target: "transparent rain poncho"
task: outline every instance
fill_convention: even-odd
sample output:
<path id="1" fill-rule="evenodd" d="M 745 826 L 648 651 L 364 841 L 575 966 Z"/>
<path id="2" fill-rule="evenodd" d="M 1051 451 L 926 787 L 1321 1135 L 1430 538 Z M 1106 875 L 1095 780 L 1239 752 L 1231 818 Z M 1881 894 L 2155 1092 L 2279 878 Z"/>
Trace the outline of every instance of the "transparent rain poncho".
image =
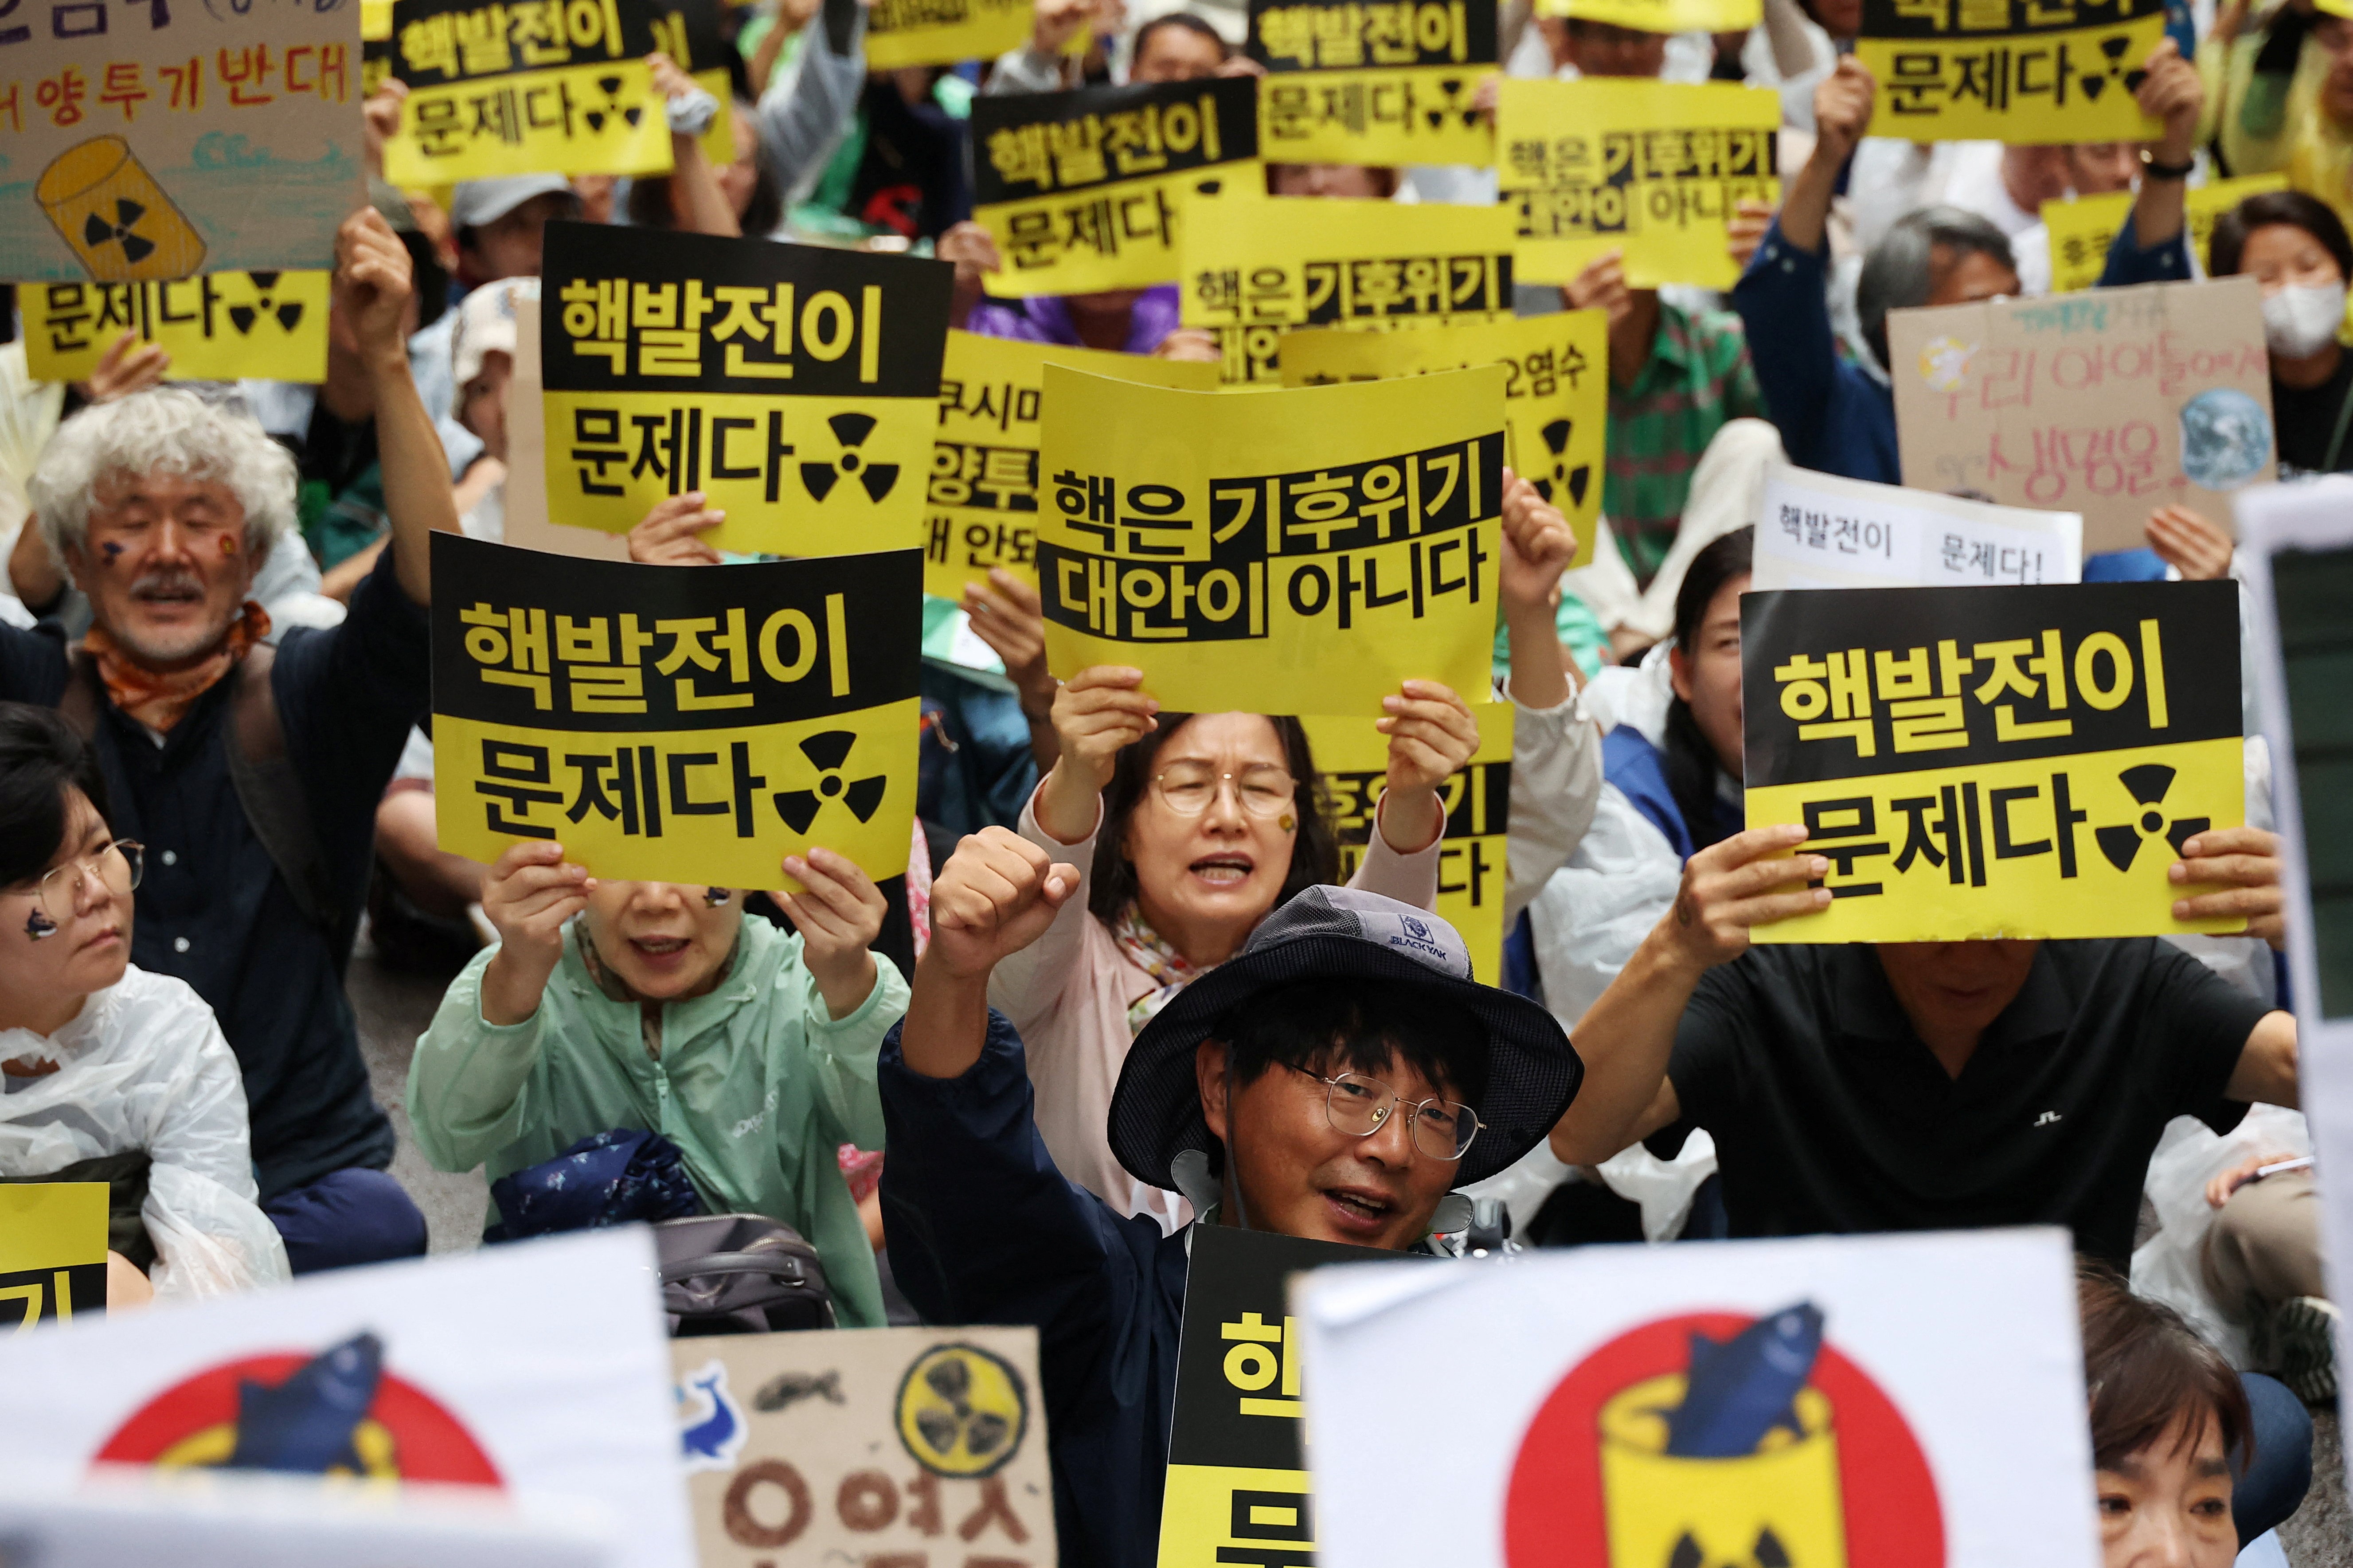
<path id="1" fill-rule="evenodd" d="M 0 1063 L 57 1062 L 58 1071 L 35 1078 L 8 1075 L 0 1102 L 0 1175 L 37 1176 L 96 1157 L 142 1150 L 152 1161 L 142 1219 L 158 1258 L 150 1276 L 159 1300 L 215 1296 L 288 1279 L 289 1266 L 279 1233 L 259 1208 L 250 1154 L 247 1106 L 238 1066 L 209 1008 L 185 982 L 129 967 L 119 983 L 90 996 L 76 1019 L 47 1038 L 24 1029 L 0 1030 Z"/>

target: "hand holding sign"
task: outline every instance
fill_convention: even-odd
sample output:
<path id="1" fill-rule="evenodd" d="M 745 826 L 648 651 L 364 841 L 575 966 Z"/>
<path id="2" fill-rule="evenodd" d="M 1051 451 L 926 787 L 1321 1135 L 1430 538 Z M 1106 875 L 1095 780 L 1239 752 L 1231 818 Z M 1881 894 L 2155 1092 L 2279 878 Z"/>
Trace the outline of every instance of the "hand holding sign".
<path id="1" fill-rule="evenodd" d="M 887 905 L 871 877 L 853 861 L 824 847 L 812 847 L 806 857 L 786 855 L 781 863 L 785 874 L 801 885 L 801 893 L 779 890 L 775 896 L 803 940 L 803 959 L 835 1019 L 846 1017 L 862 1005 L 871 993 L 877 974 L 870 947 L 879 934 Z"/>
<path id="2" fill-rule="evenodd" d="M 963 839 L 934 883 L 932 894 L 933 933 L 926 958 L 939 962 L 953 977 L 968 980 L 983 978 L 1001 960 L 1024 948 L 1045 932 L 1061 904 L 1078 887 L 1078 870 L 1067 864 L 1052 862 L 1045 850 L 1004 827 L 992 826 Z"/>
<path id="3" fill-rule="evenodd" d="M 140 346 L 137 332 L 126 331 L 108 348 L 78 390 L 87 403 L 100 405 L 162 384 L 169 370 L 172 359 L 168 352 L 154 344 Z"/>
<path id="4" fill-rule="evenodd" d="M 1814 93 L 1814 110 L 1818 136 L 1811 161 L 1833 167 L 1843 166 L 1868 131 L 1873 118 L 1877 83 L 1871 70 L 1859 58 L 1850 55 L 1840 58 L 1833 73 L 1820 83 Z"/>
<path id="5" fill-rule="evenodd" d="M 1142 689 L 1143 671 L 1130 667 L 1097 666 L 1080 670 L 1056 696 L 1050 715 L 1060 745 L 1060 755 L 1037 800 L 1040 826 L 1060 842 L 1077 843 L 1095 830 L 1100 793 L 1110 782 L 1118 752 L 1157 728 L 1158 701 Z"/>
<path id="6" fill-rule="evenodd" d="M 726 512 L 706 505 L 707 496 L 699 489 L 659 501 L 627 536 L 630 562 L 641 564 L 677 565 L 713 565 L 722 562 L 721 553 L 699 536 L 725 521 Z"/>
<path id="7" fill-rule="evenodd" d="M 1751 927 L 1824 910 L 1833 897 L 1827 888 L 1801 886 L 1827 876 L 1829 861 L 1818 856 L 1783 858 L 1809 837 L 1801 825 L 1782 825 L 1743 831 L 1694 854 L 1685 864 L 1682 889 L 1659 930 L 1694 971 L 1732 962 L 1748 949 Z"/>
<path id="8" fill-rule="evenodd" d="M 2183 921 L 2246 917 L 2246 934 L 2260 937 L 2278 951 L 2284 948 L 2279 836 L 2257 827 L 2242 826 L 2207 831 L 2183 842 L 2180 859 L 2168 868 L 2169 880 L 2185 888 L 2198 883 L 2222 889 L 2178 900 L 2171 908 L 2175 918 Z"/>
<path id="9" fill-rule="evenodd" d="M 596 885 L 583 867 L 565 860 L 564 846 L 554 841 L 523 841 L 513 844 L 500 856 L 483 887 L 483 912 L 501 936 L 501 946 L 480 980 L 480 1006 L 484 1020 L 495 1027 L 524 1023 L 537 1012 L 543 987 L 562 956 L 564 925 L 586 907 L 587 895 Z"/>
<path id="10" fill-rule="evenodd" d="M 411 262 L 405 247 L 384 217 L 372 208 L 364 208 L 345 220 L 338 231 L 336 247 L 337 267 L 333 281 L 335 318 L 346 323 L 361 357 L 373 360 L 398 357 L 405 363 L 405 312 L 411 292 Z"/>
<path id="11" fill-rule="evenodd" d="M 1389 738 L 1386 786 L 1379 832 L 1392 848 L 1413 854 L 1436 842 L 1444 828 L 1445 809 L 1437 794 L 1439 787 L 1467 763 L 1479 747 L 1478 727 L 1468 707 L 1451 689 L 1432 681 L 1407 680 L 1398 694 L 1383 699 L 1387 716 L 1376 721 L 1376 729 Z"/>
<path id="12" fill-rule="evenodd" d="M 2169 37 L 2158 44 L 2147 58 L 2145 77 L 2135 95 L 2142 113 L 2164 125 L 2163 136 L 2152 147 L 2159 162 L 2186 164 L 2195 153 L 2197 128 L 2203 105 L 2202 84 L 2197 68 L 2180 54 L 2178 45 Z"/>

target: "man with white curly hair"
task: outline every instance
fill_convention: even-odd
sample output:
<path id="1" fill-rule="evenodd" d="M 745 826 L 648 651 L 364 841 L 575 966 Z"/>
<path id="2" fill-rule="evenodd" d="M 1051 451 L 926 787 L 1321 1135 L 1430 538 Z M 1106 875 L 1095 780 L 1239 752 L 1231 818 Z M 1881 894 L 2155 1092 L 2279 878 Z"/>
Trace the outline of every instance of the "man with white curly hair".
<path id="1" fill-rule="evenodd" d="M 412 724 L 428 707 L 428 531 L 458 529 L 443 449 L 412 379 L 401 327 L 411 284 L 409 255 L 381 216 L 364 209 L 338 234 L 335 311 L 352 323 L 373 389 L 392 543 L 335 629 L 290 631 L 274 651 L 264 644 L 269 618 L 249 597 L 257 571 L 294 522 L 295 471 L 290 457 L 249 417 L 177 388 L 150 390 L 87 409 L 59 428 L 26 488 L 42 536 L 92 608 L 92 629 L 72 648 L 53 626 L 27 633 L 0 626 L 0 698 L 53 705 L 95 744 L 121 836 L 146 846 L 132 958 L 142 969 L 185 980 L 215 1012 L 242 1069 L 260 1194 L 297 1273 L 424 1253 L 424 1216 L 388 1173 L 395 1134 L 372 1096 L 342 977 L 366 890 L 375 809 Z"/>

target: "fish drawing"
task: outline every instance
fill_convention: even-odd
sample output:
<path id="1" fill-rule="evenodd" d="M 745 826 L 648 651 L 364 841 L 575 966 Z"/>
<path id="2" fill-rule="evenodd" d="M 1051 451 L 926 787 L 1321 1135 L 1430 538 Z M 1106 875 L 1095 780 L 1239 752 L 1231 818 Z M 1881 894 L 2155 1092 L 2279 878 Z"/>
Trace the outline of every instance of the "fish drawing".
<path id="1" fill-rule="evenodd" d="M 273 1387 L 245 1379 L 239 1384 L 236 1444 L 223 1468 L 321 1475 L 340 1468 L 358 1474 L 366 1468 L 354 1446 L 354 1433 L 373 1403 L 383 1375 L 384 1342 L 373 1333 L 362 1332 L 320 1354 Z"/>
<path id="2" fill-rule="evenodd" d="M 837 1405 L 847 1404 L 839 1386 L 839 1370 L 818 1374 L 787 1373 L 772 1379 L 756 1392 L 754 1397 L 754 1408 L 764 1414 L 779 1413 L 806 1399 L 821 1397 Z"/>
<path id="3" fill-rule="evenodd" d="M 1775 1426 L 1785 1427 L 1796 1437 L 1804 1434 L 1794 1403 L 1814 1367 L 1822 1342 L 1824 1314 L 1810 1302 L 1801 1302 L 1758 1319 L 1733 1338 L 1718 1343 L 1695 1331 L 1690 1337 L 1690 1361 L 1683 1400 L 1678 1407 L 1663 1412 L 1670 1430 L 1664 1453 L 1683 1458 L 1731 1458 L 1750 1455 Z"/>
<path id="4" fill-rule="evenodd" d="M 734 1402 L 726 1393 L 726 1369 L 723 1363 L 713 1360 L 688 1380 L 688 1386 L 702 1391 L 712 1406 L 708 1416 L 681 1431 L 681 1454 L 691 1468 L 733 1467 L 734 1447 L 744 1429 Z"/>

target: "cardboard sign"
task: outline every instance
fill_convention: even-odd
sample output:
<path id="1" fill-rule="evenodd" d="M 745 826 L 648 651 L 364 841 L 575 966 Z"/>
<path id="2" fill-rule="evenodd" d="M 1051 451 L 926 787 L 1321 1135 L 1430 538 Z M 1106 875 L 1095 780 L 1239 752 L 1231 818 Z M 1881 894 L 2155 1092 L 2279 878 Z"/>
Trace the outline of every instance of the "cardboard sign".
<path id="1" fill-rule="evenodd" d="M 1724 83 L 1676 84 L 1648 80 L 1591 79 L 1567 82 L 1506 79 L 1502 83 L 1498 116 L 1498 163 L 1504 202 L 1515 216 L 1518 276 L 1524 282 L 1567 283 L 1603 253 L 1620 249 L 1629 286 L 1647 289 L 1672 282 L 1729 289 L 1740 273 L 1729 249 L 1726 225 L 1742 199 L 1778 204 L 1777 142 L 1781 101 L 1774 91 Z"/>
<path id="2" fill-rule="evenodd" d="M 1212 1568 L 1244 1563 L 1312 1564 L 1317 1542 L 1316 1521 L 1302 1434 L 1305 1412 L 1298 1323 L 1287 1305 L 1286 1287 L 1296 1272 L 1333 1264 L 1393 1260 L 1409 1256 L 1206 1224 L 1194 1230 L 1180 1341 L 1157 1568 Z"/>
<path id="3" fill-rule="evenodd" d="M 104 1182 L 0 1184 L 0 1321 L 20 1334 L 44 1321 L 70 1321 L 78 1315 L 95 1316 L 104 1313 L 107 1297 L 109 1187 Z"/>
<path id="4" fill-rule="evenodd" d="M 1718 33 L 1747 31 L 1762 22 L 1763 0 L 1540 0 L 1535 14 L 1602 23 L 1637 30 L 1672 34 L 1694 31 Z"/>
<path id="5" fill-rule="evenodd" d="M 381 1502 L 383 1484 L 433 1483 L 500 1494 L 527 1509 L 606 1517 L 617 1568 L 692 1568 L 693 1561 L 650 1233 L 637 1226 L 312 1277 L 276 1289 L 0 1339 L 0 1460 L 16 1486 L 60 1496 L 104 1464 L 188 1470 L 262 1466 L 299 1475 L 343 1478 Z"/>
<path id="6" fill-rule="evenodd" d="M 977 60 L 990 66 L 1001 55 L 1029 42 L 1033 18 L 1032 7 L 1019 0 L 876 0 L 870 13 L 864 46 L 868 68 L 880 70 Z"/>
<path id="7" fill-rule="evenodd" d="M 2052 293 L 2089 290 L 2098 282 L 2116 236 L 2129 216 L 2135 197 L 2132 192 L 2056 199 L 2043 203 L 2040 211 L 2048 234 Z M 2185 211 L 2191 252 L 2209 274 L 2211 231 L 2216 219 L 2251 195 L 2287 188 L 2284 174 L 2274 174 L 2223 180 L 2186 191 Z"/>
<path id="8" fill-rule="evenodd" d="M 976 219 L 989 230 L 1005 266 L 983 279 L 989 294 L 1008 298 L 1151 287 L 1177 279 L 1182 209 L 1195 190 L 1232 182 L 1262 188 L 1254 82 L 1240 78 L 1095 88 L 1050 94 L 986 96 L 972 100 Z"/>
<path id="9" fill-rule="evenodd" d="M 664 498 L 700 489 L 729 520 L 703 538 L 718 549 L 809 556 L 918 547 L 954 269 L 936 261 L 819 247 L 563 222 L 548 226 L 541 308 L 546 479 L 553 518 L 624 534 Z"/>
<path id="10" fill-rule="evenodd" d="M 1053 506 L 1040 509 L 1039 566 L 1049 667 L 1063 678 L 1099 663 L 1142 668 L 1146 689 L 1172 711 L 1377 713 L 1407 678 L 1440 681 L 1467 696 L 1487 689 L 1495 613 L 1503 441 L 1500 367 L 1488 366 L 1413 379 L 1229 397 L 1134 385 L 1048 365 L 1041 469 Z"/>
<path id="11" fill-rule="evenodd" d="M 891 1563 L 895 1568 L 958 1568 L 976 1562 L 1001 1568 L 1053 1568 L 1057 1555 L 1044 1403 L 1037 1364 L 1037 1331 L 1028 1327 L 880 1329 L 701 1338 L 671 1343 L 680 1431 L 701 1568 L 814 1568 L 839 1562 Z"/>
<path id="12" fill-rule="evenodd" d="M 2158 139 L 2160 124 L 2143 116 L 2133 95 L 2144 79 L 2147 58 L 2165 35 L 2164 0 L 1862 0 L 1862 26 L 1853 52 L 1878 79 L 1878 104 L 1872 132 L 1917 142 L 1990 138 L 2021 144 Z"/>
<path id="13" fill-rule="evenodd" d="M 2178 501 L 2227 525 L 2229 491 L 2274 476 L 2275 443 L 2259 288 L 2251 277 L 2094 290 L 2090 295 L 1890 311 L 1887 323 L 1904 480 L 1923 490 L 1974 492 L 2008 505 L 2080 512 L 2086 552 L 2141 548 L 2151 510 Z"/>
<path id="14" fill-rule="evenodd" d="M 1750 590 L 2061 584 L 2080 581 L 2082 518 L 2073 514 L 1994 506 L 1925 491 L 1831 476 L 1777 463 L 1768 466 L 1755 545 L 1755 567 Z"/>
<path id="15" fill-rule="evenodd" d="M 697 570 L 577 560 L 435 534 L 433 646 L 437 820 L 440 848 L 488 863 L 518 839 L 560 839 L 569 858 L 600 878 L 760 887 L 786 886 L 780 858 L 822 845 L 854 860 L 878 880 L 904 873 L 916 781 L 921 557 L 913 551 Z"/>
<path id="16" fill-rule="evenodd" d="M 720 162 L 733 158 L 729 87 L 715 0 L 577 0 L 560 7 L 546 0 L 517 5 L 465 0 L 395 0 L 390 71 L 411 89 L 401 107 L 398 132 L 385 146 L 385 176 L 397 185 L 431 185 L 532 173 L 638 174 L 667 173 L 672 166 L 671 141 L 661 97 L 653 88 L 644 57 L 659 49 L 718 99 L 723 109 L 704 150 Z"/>
<path id="17" fill-rule="evenodd" d="M 939 416 L 927 488 L 924 592 L 960 602 L 965 585 L 1000 566 L 1034 584 L 1038 471 L 1044 366 L 1050 363 L 1145 384 L 1207 392 L 1216 388 L 1217 370 L 1210 364 L 996 339 L 951 329 L 943 366 Z"/>
<path id="18" fill-rule="evenodd" d="M 205 273 L 186 280 L 134 284 L 53 284 L 30 287 L 20 292 L 28 373 L 35 380 L 73 382 L 88 377 L 111 345 L 127 331 L 169 352 L 168 380 L 230 380 L 249 377 L 315 384 L 325 379 L 332 273 L 322 270 Z"/>
<path id="19" fill-rule="evenodd" d="M 1183 233 L 1183 323 L 1213 331 L 1219 341 L 1223 383 L 1281 384 L 1279 345 L 1283 332 L 1299 326 L 1383 326 L 1508 318 L 1513 298 L 1513 217 L 1504 208 L 1335 198 L 1271 198 L 1231 187 L 1213 197 L 1195 196 L 1196 219 Z"/>
<path id="20" fill-rule="evenodd" d="M 2072 1254 L 2063 1230 L 2046 1229 L 1735 1242 L 1707 1247 L 1595 1247 L 1531 1253 L 1507 1267 L 1321 1269 L 1293 1285 L 1314 1375 L 1306 1393 L 1324 1560 L 1371 1568 L 1678 1568 L 1783 1564 L 1904 1568 L 2095 1568 L 2100 1561 Z M 1430 1376 L 1448 1392 L 1399 1407 Z"/>
<path id="21" fill-rule="evenodd" d="M 2168 870 L 2190 836 L 2243 823 L 2237 588 L 2228 582 L 1752 593 L 1741 599 L 1746 826 L 1804 823 L 1810 834 L 1800 852 L 1829 858 L 1833 904 L 1825 911 L 1754 928 L 1757 942 L 1924 942 L 2000 938 L 2105 938 L 2242 930 L 2243 921 L 2176 921 Z"/>
<path id="22" fill-rule="evenodd" d="M 181 279 L 206 270 L 331 268 L 336 226 L 364 199 L 357 6 L 342 0 L 250 0 L 245 6 L 114 5 L 93 0 L 24 0 L 0 16 L 0 41 L 10 68 L 0 74 L 0 153 L 15 183 L 0 187 L 0 280 L 140 283 Z"/>
<path id="23" fill-rule="evenodd" d="M 1262 154 L 1271 162 L 1385 165 L 1492 163 L 1494 156 L 1494 129 L 1472 102 L 1480 84 L 1497 64 L 1496 0 L 1250 0 L 1247 55 L 1268 70 L 1259 93 Z"/>
<path id="24" fill-rule="evenodd" d="M 1573 566 L 1589 565 L 1599 531 L 1608 402 L 1608 324 L 1604 311 L 1585 310 L 1487 323 L 1450 324 L 1398 332 L 1308 330 L 1291 332 L 1282 342 L 1282 368 L 1286 385 L 1302 386 L 1409 375 L 1494 363 L 1505 368 L 1505 466 L 1530 481 L 1567 519 L 1578 537 Z"/>
<path id="25" fill-rule="evenodd" d="M 1511 703 L 1473 702 L 1480 743 L 1472 759 L 1440 787 L 1446 812 L 1435 913 L 1453 925 L 1468 945 L 1474 977 L 1493 984 L 1500 975 L 1514 712 Z M 1370 844 L 1379 799 L 1386 788 L 1388 741 L 1365 717 L 1300 716 L 1333 811 L 1341 847 L 1341 881 L 1353 878 Z"/>

